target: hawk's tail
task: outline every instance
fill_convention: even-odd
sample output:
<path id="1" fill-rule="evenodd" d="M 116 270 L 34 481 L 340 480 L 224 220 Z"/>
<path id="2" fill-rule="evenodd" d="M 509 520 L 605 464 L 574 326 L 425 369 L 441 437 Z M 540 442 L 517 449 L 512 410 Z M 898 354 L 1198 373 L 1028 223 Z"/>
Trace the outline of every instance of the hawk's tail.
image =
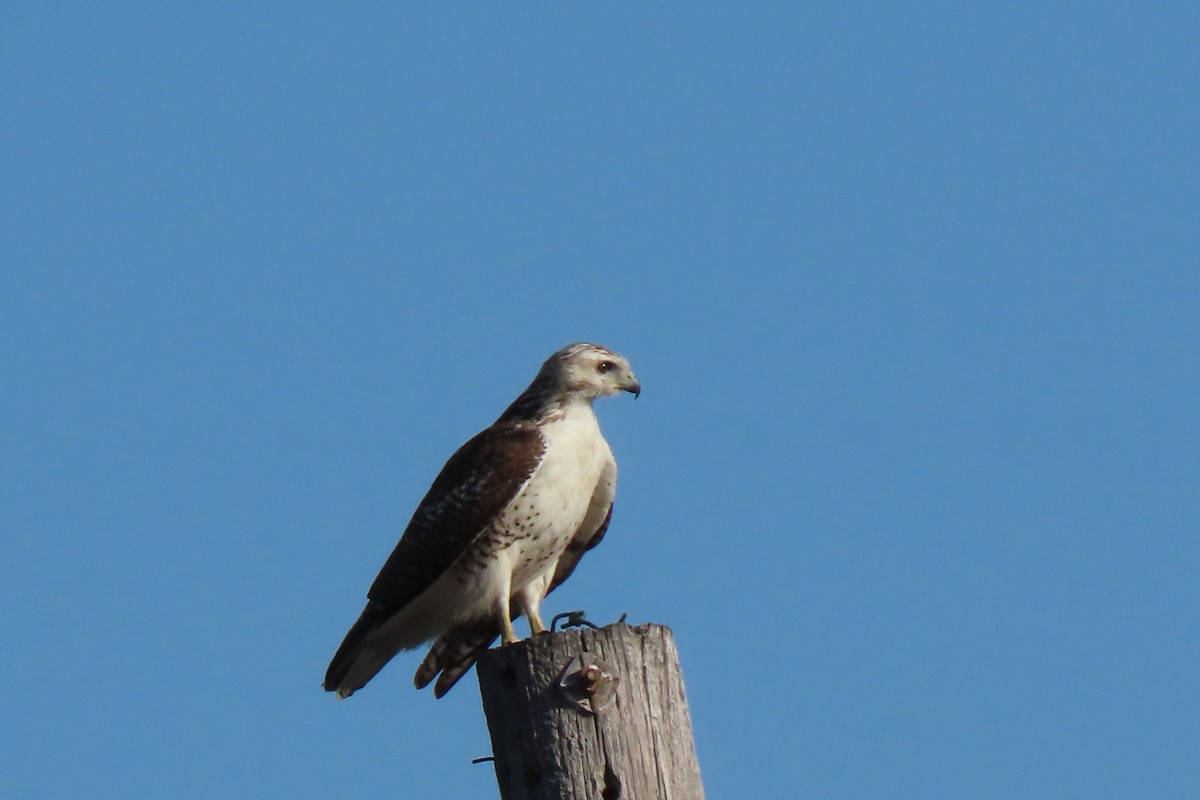
<path id="1" fill-rule="evenodd" d="M 394 651 L 385 652 L 369 645 L 368 638 L 387 617 L 374 603 L 369 603 L 347 634 L 330 663 L 323 684 L 324 690 L 336 692 L 339 700 L 348 697 L 363 686 L 383 668 L 393 655 Z"/>
<path id="2" fill-rule="evenodd" d="M 419 690 L 437 678 L 433 693 L 439 698 L 446 694 L 488 649 L 499 636 L 499 623 L 490 617 L 458 625 L 437 639 L 415 674 L 414 683 Z"/>

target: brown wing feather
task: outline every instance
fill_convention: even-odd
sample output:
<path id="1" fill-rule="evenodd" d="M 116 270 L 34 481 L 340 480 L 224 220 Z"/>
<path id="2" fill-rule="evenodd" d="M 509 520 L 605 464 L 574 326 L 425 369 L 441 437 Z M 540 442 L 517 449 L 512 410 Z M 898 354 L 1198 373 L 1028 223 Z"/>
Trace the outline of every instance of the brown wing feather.
<path id="1" fill-rule="evenodd" d="M 528 422 L 494 424 L 464 444 L 447 462 L 415 512 L 404 533 L 368 591 L 368 605 L 348 633 L 331 662 L 323 686 L 330 691 L 338 689 L 354 661 L 357 650 L 363 639 L 427 589 L 457 560 L 494 517 L 508 505 L 539 464 L 547 446 L 538 428 Z"/>
<path id="2" fill-rule="evenodd" d="M 520 488 L 536 469 L 545 451 L 545 441 L 537 427 L 527 422 L 492 426 L 468 441 L 449 460 L 419 505 L 402 537 L 368 592 L 368 598 L 394 611 L 401 608 L 432 585 L 465 551 L 469 545 L 513 499 Z"/>

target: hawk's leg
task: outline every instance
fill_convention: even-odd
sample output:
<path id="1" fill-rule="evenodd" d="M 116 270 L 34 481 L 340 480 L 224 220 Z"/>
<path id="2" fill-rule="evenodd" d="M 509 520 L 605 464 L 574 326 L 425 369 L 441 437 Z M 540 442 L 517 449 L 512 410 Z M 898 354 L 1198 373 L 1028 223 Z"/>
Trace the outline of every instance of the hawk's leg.
<path id="1" fill-rule="evenodd" d="M 536 611 L 527 614 L 531 632 L 535 634 L 545 633 L 546 629 L 540 617 L 540 613 Z"/>
<path id="2" fill-rule="evenodd" d="M 541 595 L 534 589 L 528 587 L 521 591 L 516 599 L 521 610 L 528 619 L 532 635 L 545 632 L 546 628 L 540 616 L 540 607 Z"/>
<path id="3" fill-rule="evenodd" d="M 514 643 L 519 641 L 512 623 L 508 599 L 497 601 L 496 608 L 496 613 L 500 624 L 501 632 L 501 642 L 505 645 Z"/>

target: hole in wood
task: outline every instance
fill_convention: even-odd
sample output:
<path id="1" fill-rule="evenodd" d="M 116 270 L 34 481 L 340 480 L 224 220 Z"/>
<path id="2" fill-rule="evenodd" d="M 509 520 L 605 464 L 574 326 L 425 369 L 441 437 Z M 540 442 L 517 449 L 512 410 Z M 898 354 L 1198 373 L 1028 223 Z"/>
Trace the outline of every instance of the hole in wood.
<path id="1" fill-rule="evenodd" d="M 622 791 L 620 778 L 612 770 L 611 766 L 606 764 L 605 775 L 605 784 L 602 790 L 601 795 L 602 800 L 619 800 Z"/>
<path id="2" fill-rule="evenodd" d="M 536 768 L 528 768 L 523 775 L 523 781 L 527 789 L 532 790 L 539 786 L 541 779 L 541 774 Z"/>
<path id="3" fill-rule="evenodd" d="M 511 688 L 516 687 L 518 680 L 515 670 L 510 667 L 504 667 L 500 674 L 501 679 L 505 685 Z"/>

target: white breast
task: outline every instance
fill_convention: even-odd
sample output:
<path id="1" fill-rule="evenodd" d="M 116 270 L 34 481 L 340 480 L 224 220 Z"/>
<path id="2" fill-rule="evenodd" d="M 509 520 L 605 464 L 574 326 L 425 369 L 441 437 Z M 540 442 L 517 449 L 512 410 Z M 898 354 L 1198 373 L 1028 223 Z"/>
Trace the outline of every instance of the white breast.
<path id="1" fill-rule="evenodd" d="M 598 422 L 590 404 L 582 403 L 569 408 L 563 417 L 543 426 L 542 432 L 548 443 L 542 463 L 513 504 L 513 514 L 526 524 L 526 535 L 514 541 L 508 559 L 512 568 L 512 586 L 514 591 L 553 567 L 582 522 L 605 465 L 611 458 L 611 452 L 599 429 Z M 531 509 L 536 516 L 528 520 Z"/>

